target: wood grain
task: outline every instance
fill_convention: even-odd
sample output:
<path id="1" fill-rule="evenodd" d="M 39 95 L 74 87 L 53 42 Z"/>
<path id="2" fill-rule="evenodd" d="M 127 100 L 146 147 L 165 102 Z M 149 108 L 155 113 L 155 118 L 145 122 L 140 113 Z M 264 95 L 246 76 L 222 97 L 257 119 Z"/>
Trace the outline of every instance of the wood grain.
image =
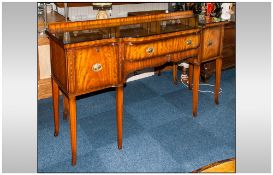
<path id="1" fill-rule="evenodd" d="M 177 64 L 175 63 L 173 63 L 173 82 L 176 86 L 177 84 Z"/>
<path id="2" fill-rule="evenodd" d="M 65 50 L 55 42 L 52 40 L 50 40 L 50 44 L 51 64 L 51 74 L 55 79 L 55 80 L 59 82 L 59 86 L 65 91 L 67 90 L 67 61 L 65 53 Z"/>
<path id="3" fill-rule="evenodd" d="M 141 21 L 141 23 L 153 22 L 158 21 L 183 18 L 192 17 L 193 17 L 193 12 L 191 11 L 184 11 L 180 12 L 177 12 L 160 14 L 141 16 L 126 17 L 120 18 L 107 19 L 95 20 L 83 21 L 77 22 L 55 23 L 51 23 L 48 25 L 48 29 L 51 33 L 63 31 L 85 30 L 88 29 L 97 28 L 114 27 L 126 25 L 137 24 Z"/>
<path id="4" fill-rule="evenodd" d="M 54 135 L 55 137 L 58 136 L 59 132 L 59 88 L 57 83 L 54 79 L 53 77 L 52 80 L 52 87 L 53 103 L 53 110 L 54 116 L 53 114 L 54 120 Z"/>
<path id="5" fill-rule="evenodd" d="M 67 96 L 65 95 L 63 95 L 63 109 L 64 107 L 63 112 L 63 119 L 66 120 L 67 120 L 69 113 L 69 100 Z"/>
<path id="6" fill-rule="evenodd" d="M 69 112 L 70 128 L 71 144 L 72 160 L 72 166 L 74 166 L 76 165 L 76 161 L 77 145 L 77 132 L 76 113 L 76 100 L 75 96 L 70 96 L 69 99 Z"/>
<path id="7" fill-rule="evenodd" d="M 200 70 L 200 66 L 195 64 L 194 66 L 193 73 L 194 71 L 193 76 L 193 82 L 194 80 L 193 87 L 193 97 L 192 106 L 193 110 L 192 108 L 193 117 L 196 117 L 197 116 L 198 106 L 198 94 L 199 84 Z"/>
<path id="8" fill-rule="evenodd" d="M 191 91 L 192 88 L 193 78 L 193 65 L 191 64 L 189 64 L 189 71 L 188 75 L 189 73 L 188 80 L 189 84 L 188 82 L 188 87 Z"/>
<path id="9" fill-rule="evenodd" d="M 130 42 L 125 45 L 125 60 L 131 61 L 138 60 L 147 59 L 153 57 L 169 54 L 181 51 L 189 50 L 190 49 L 197 48 L 200 44 L 199 35 L 194 34 L 194 35 L 179 36 L 172 38 L 162 39 L 158 41 L 150 42 L 140 43 L 134 39 L 134 41 Z M 153 50 L 150 54 L 148 49 L 152 49 Z M 188 44 L 187 43 L 187 42 L 192 42 Z"/>
<path id="10" fill-rule="evenodd" d="M 228 159 L 215 162 L 205 166 L 193 171 L 192 173 L 235 173 L 236 171 L 236 162 L 235 158 L 232 158 Z"/>
<path id="11" fill-rule="evenodd" d="M 145 68 L 150 68 L 160 66 L 166 64 L 164 63 L 173 62 L 177 62 L 194 57 L 196 57 L 198 53 L 198 49 L 193 49 L 191 50 L 185 51 L 171 54 L 159 57 L 154 57 L 150 59 L 146 59 L 135 61 L 130 61 L 124 60 L 123 63 L 123 68 L 122 72 L 123 76 L 123 82 L 125 82 L 128 75 L 133 72 L 139 70 L 141 70 Z"/>
<path id="12" fill-rule="evenodd" d="M 113 45 L 109 44 L 110 45 L 99 46 L 84 48 L 80 48 L 75 50 L 75 54 L 76 58 L 75 63 L 75 91 L 80 92 L 86 92 L 95 88 L 104 87 L 108 85 L 117 85 L 118 79 L 118 73 L 117 75 L 118 67 L 118 49 L 117 45 Z M 95 64 L 100 64 L 103 68 L 97 72 L 91 69 Z"/>
<path id="13" fill-rule="evenodd" d="M 204 40 L 202 44 L 203 49 L 204 47 L 202 54 L 202 62 L 204 62 L 210 58 L 215 57 L 219 55 L 219 48 L 221 40 L 221 35 L 220 27 L 222 26 L 216 26 L 218 27 L 208 28 L 204 29 L 203 34 Z"/>
<path id="14" fill-rule="evenodd" d="M 123 86 L 119 86 L 118 88 L 117 86 L 116 93 L 116 114 L 117 130 L 117 137 L 118 149 L 122 149 L 122 131 L 123 123 L 122 125 L 123 119 Z"/>
<path id="15" fill-rule="evenodd" d="M 216 58 L 216 69 L 215 74 L 216 72 L 215 79 L 215 89 L 214 98 L 215 104 L 219 104 L 219 95 L 220 87 L 221 73 L 222 63 L 222 59 L 220 56 L 217 60 Z"/>

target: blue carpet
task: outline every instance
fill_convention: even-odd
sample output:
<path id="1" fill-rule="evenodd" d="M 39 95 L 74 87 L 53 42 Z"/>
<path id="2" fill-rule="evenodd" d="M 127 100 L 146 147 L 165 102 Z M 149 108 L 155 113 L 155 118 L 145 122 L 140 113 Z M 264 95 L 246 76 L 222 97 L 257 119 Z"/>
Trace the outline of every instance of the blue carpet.
<path id="1" fill-rule="evenodd" d="M 71 167 L 71 153 L 69 129 L 69 121 L 62 120 L 63 105 L 60 103 L 60 133 L 58 137 L 53 136 L 54 130 L 53 119 L 52 102 L 51 98 L 40 100 L 38 102 L 38 172 L 190 172 L 210 163 L 228 158 L 235 157 L 235 69 L 230 69 L 222 72 L 221 87 L 223 91 L 219 97 L 220 105 L 215 105 L 213 94 L 207 93 L 199 93 L 199 99 L 198 114 L 197 118 L 192 118 L 192 93 L 180 83 L 176 86 L 172 83 L 172 72 L 163 72 L 161 76 L 154 76 L 139 80 L 127 83 L 124 93 L 123 150 L 117 150 L 116 133 L 115 90 L 111 89 L 77 97 L 77 166 Z M 205 90 L 209 89 L 213 91 L 213 87 L 199 87 Z M 214 84 L 214 77 L 212 77 L 209 83 Z"/>

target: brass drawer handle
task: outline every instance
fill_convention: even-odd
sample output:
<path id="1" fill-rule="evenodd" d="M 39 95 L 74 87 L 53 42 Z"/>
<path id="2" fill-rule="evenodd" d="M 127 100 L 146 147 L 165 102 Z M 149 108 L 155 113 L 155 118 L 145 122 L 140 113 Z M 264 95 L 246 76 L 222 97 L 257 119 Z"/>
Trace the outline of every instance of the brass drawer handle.
<path id="1" fill-rule="evenodd" d="M 154 48 L 152 47 L 150 47 L 146 49 L 146 53 L 151 54 L 154 52 Z"/>
<path id="2" fill-rule="evenodd" d="M 191 45 L 192 44 L 192 40 L 187 40 L 186 43 L 187 45 Z"/>
<path id="3" fill-rule="evenodd" d="M 92 69 L 94 72 L 98 72 L 102 70 L 102 64 L 98 63 L 94 64 L 92 67 Z"/>
<path id="4" fill-rule="evenodd" d="M 213 44 L 212 40 L 209 40 L 208 42 L 208 46 L 211 46 Z"/>

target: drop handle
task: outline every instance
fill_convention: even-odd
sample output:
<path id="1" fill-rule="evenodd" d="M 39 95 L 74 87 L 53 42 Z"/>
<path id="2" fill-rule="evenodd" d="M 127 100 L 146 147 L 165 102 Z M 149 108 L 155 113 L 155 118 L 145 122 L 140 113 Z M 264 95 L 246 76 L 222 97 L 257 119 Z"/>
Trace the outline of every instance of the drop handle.
<path id="1" fill-rule="evenodd" d="M 208 42 L 208 46 L 211 46 L 213 44 L 212 40 L 209 40 Z"/>
<path id="2" fill-rule="evenodd" d="M 154 52 L 154 48 L 152 47 L 150 47 L 146 49 L 146 53 L 151 54 Z"/>
<path id="3" fill-rule="evenodd" d="M 101 71 L 103 67 L 102 68 L 102 64 L 98 63 L 94 64 L 92 67 L 92 71 L 97 72 Z"/>
<path id="4" fill-rule="evenodd" d="M 186 43 L 187 45 L 191 45 L 192 44 L 192 40 L 187 40 Z"/>

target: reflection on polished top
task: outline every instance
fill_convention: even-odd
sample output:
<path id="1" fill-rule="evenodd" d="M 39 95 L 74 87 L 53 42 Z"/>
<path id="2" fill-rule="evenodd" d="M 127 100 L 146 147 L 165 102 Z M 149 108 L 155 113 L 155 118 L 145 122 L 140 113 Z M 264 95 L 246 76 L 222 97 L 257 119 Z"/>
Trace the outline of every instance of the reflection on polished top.
<path id="1" fill-rule="evenodd" d="M 77 30 L 77 27 L 72 28 L 68 28 L 64 30 L 51 32 L 49 29 L 49 31 L 60 43 L 65 44 L 70 44 L 97 40 L 115 38 L 135 38 L 144 37 L 161 34 L 176 32 L 198 28 L 198 23 L 195 22 L 195 17 L 190 20 L 188 19 L 176 19 L 163 21 L 143 23 L 117 26 L 117 27 L 92 28 L 85 30 Z"/>
<path id="2" fill-rule="evenodd" d="M 165 20 L 155 21 L 145 23 L 141 22 L 133 24 L 113 26 L 109 27 L 93 27 L 91 24 L 89 28 L 83 30 L 75 26 L 67 28 L 63 28 L 61 31 L 56 30 L 52 31 L 48 29 L 48 34 L 52 35 L 58 42 L 64 45 L 67 44 L 71 44 L 90 41 L 115 38 L 135 38 L 144 37 L 161 34 L 176 32 L 205 27 L 207 24 L 218 23 L 213 18 L 207 19 L 204 21 L 198 21 L 198 16 L 192 14 L 192 17 L 186 18 L 177 18 Z"/>

